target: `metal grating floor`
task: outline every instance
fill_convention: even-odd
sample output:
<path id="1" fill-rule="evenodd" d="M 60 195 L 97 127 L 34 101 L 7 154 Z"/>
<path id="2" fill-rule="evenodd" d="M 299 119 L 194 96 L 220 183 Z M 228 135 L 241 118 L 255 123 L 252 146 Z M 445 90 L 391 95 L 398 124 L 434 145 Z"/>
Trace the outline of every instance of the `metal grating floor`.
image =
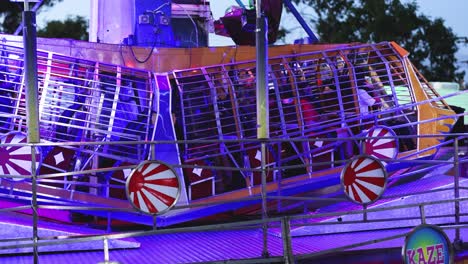
<path id="1" fill-rule="evenodd" d="M 386 196 L 397 196 L 401 194 L 402 198 L 394 198 L 390 199 L 383 197 L 368 208 L 381 208 L 428 202 L 435 200 L 444 200 L 453 199 L 453 176 L 437 175 L 406 184 L 395 187 L 386 191 Z M 302 226 L 291 230 L 291 235 L 296 236 L 311 235 L 325 233 L 347 232 L 354 231 L 380 229 L 383 222 L 376 222 L 372 223 L 362 223 L 348 224 L 344 223 L 337 225 L 322 225 Z M 400 219 L 406 217 L 417 217 L 420 215 L 419 208 L 414 207 L 409 208 L 393 209 L 380 212 L 372 212 L 367 214 L 367 219 L 389 219 L 384 223 L 387 228 L 399 228 L 409 226 L 415 226 L 421 223 L 420 219 L 394 221 L 391 219 Z M 439 204 L 429 205 L 425 207 L 425 212 L 427 217 L 433 216 L 437 218 L 426 218 L 428 224 L 441 224 L 455 221 L 453 217 L 439 217 L 443 215 L 454 215 L 454 209 L 453 204 Z M 322 208 L 316 213 L 342 212 L 354 210 L 362 210 L 362 206 L 349 202 L 343 202 Z M 331 222 L 344 221 L 358 221 L 363 219 L 362 213 L 351 215 L 337 216 L 324 218 L 310 219 L 309 222 Z M 441 191 L 436 193 L 428 193 L 415 196 L 408 195 L 408 190 L 412 190 L 415 192 L 427 190 L 435 190 L 441 188 L 448 188 L 452 190 Z M 460 203 L 461 213 L 465 213 L 468 202 Z M 468 180 L 464 179 L 460 181 L 460 187 L 468 188 Z M 468 190 L 460 190 L 460 197 L 467 197 Z M 276 235 L 281 236 L 280 231 L 276 229 Z M 463 216 L 460 220 L 464 221 L 468 218 Z"/>
<path id="2" fill-rule="evenodd" d="M 110 260 L 119 262 L 120 264 L 187 263 L 193 263 L 242 259 L 249 259 L 260 258 L 262 251 L 261 230 L 245 230 L 241 231 L 234 231 L 191 233 L 152 236 L 137 238 L 142 246 L 138 249 L 110 250 Z M 408 232 L 410 228 L 404 229 L 351 233 L 297 237 L 292 240 L 293 253 L 297 255 L 315 253 L 334 248 L 377 239 Z M 60 264 L 66 263 L 71 260 L 77 264 L 95 264 L 104 260 L 103 251 L 81 252 L 53 254 L 39 254 L 39 263 Z M 403 245 L 404 237 L 355 248 L 358 250 L 366 250 L 388 248 L 398 248 Z M 281 238 L 269 235 L 268 240 L 268 248 L 271 256 L 282 256 L 282 249 Z M 32 255 L 23 255 L 21 256 L 5 256 L 0 258 L 1 264 L 11 264 L 32 263 Z M 452 241 L 454 237 L 454 230 L 446 230 L 447 234 Z M 462 230 L 462 236 L 468 236 L 468 230 Z"/>
<path id="3" fill-rule="evenodd" d="M 156 235 L 133 238 L 142 245 L 137 249 L 118 249 L 110 251 L 110 260 L 121 264 L 188 263 L 224 262 L 232 260 L 261 258 L 263 241 L 261 228 L 241 230 L 198 232 Z M 358 243 L 377 240 L 396 235 L 404 235 L 412 229 L 407 227 L 382 230 L 320 234 L 316 232 L 306 233 L 299 236 L 292 237 L 292 250 L 295 255 L 312 254 L 320 254 L 331 249 L 347 246 Z M 104 261 L 104 255 L 103 250 L 90 251 L 63 253 L 39 253 L 39 262 L 48 264 L 73 262 L 74 263 L 98 263 Z M 417 180 L 389 188 L 385 195 L 401 194 L 410 189 L 414 191 L 421 191 L 451 186 L 454 179 L 450 176 L 432 174 Z M 351 250 L 365 250 L 398 249 L 403 245 L 404 237 L 357 247 Z M 275 232 L 275 228 L 270 229 L 268 235 L 268 250 L 271 257 L 279 257 L 283 255 L 282 238 Z M 0 256 L 0 263 L 10 264 L 32 263 L 33 258 L 31 254 L 17 255 Z M 322 208 L 322 212 L 328 212 L 338 209 L 361 209 L 353 207 L 353 203 L 338 203 Z M 448 198 L 453 192 L 445 191 L 442 197 L 432 197 L 425 195 L 420 198 L 408 196 L 404 200 L 412 200 L 412 202 L 423 202 L 419 199 L 426 200 L 432 198 L 440 200 Z M 450 240 L 454 241 L 455 230 L 445 230 Z M 461 237 L 468 237 L 468 229 L 461 229 Z M 381 201 L 378 206 L 386 206 L 387 202 Z M 468 181 L 463 180 L 461 185 L 466 186 Z"/>

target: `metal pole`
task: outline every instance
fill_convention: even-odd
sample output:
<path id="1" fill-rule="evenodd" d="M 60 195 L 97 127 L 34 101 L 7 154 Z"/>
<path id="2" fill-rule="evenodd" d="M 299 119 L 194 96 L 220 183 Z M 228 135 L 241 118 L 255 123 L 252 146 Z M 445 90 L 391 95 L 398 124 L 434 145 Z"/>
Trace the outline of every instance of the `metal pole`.
<path id="1" fill-rule="evenodd" d="M 275 172 L 277 177 L 275 178 L 277 182 L 278 187 L 277 188 L 277 194 L 278 196 L 282 196 L 281 190 L 282 188 L 281 181 L 282 183 L 282 169 L 276 169 Z M 276 165 L 277 165 L 278 168 L 281 168 L 282 164 L 281 162 L 282 144 L 283 143 L 279 142 L 274 145 L 278 147 L 277 148 L 275 160 L 278 161 Z M 282 199 L 278 199 L 277 202 L 277 212 L 281 212 L 282 210 Z"/>
<path id="2" fill-rule="evenodd" d="M 24 27 L 23 34 L 24 53 L 25 73 L 26 106 L 27 114 L 27 128 L 28 143 L 40 143 L 39 130 L 38 101 L 38 89 L 37 66 L 37 54 L 36 31 L 36 22 L 35 13 L 32 11 L 24 11 L 23 14 Z M 24 5 L 26 9 L 27 0 Z"/>
<path id="3" fill-rule="evenodd" d="M 257 121 L 257 138 L 262 139 L 269 139 L 269 121 L 268 88 L 268 76 L 267 72 L 268 58 L 267 22 L 266 18 L 261 11 L 261 2 L 260 0 L 256 2 L 256 12 L 257 16 L 256 21 L 256 79 Z"/>
<path id="4" fill-rule="evenodd" d="M 29 11 L 30 10 L 29 5 L 29 0 L 24 0 L 24 11 Z"/>
<path id="5" fill-rule="evenodd" d="M 261 8 L 261 0 L 257 0 L 256 3 L 256 81 L 257 119 L 257 139 L 269 139 L 269 121 L 268 96 L 268 82 L 267 65 L 268 61 L 267 32 L 267 23 L 266 18 L 263 14 Z M 262 217 L 263 219 L 267 218 L 267 199 L 265 163 L 266 151 L 266 147 L 264 142 L 261 143 L 261 167 L 262 175 L 261 173 L 262 183 L 261 193 L 262 199 Z M 263 231 L 263 246 L 262 257 L 268 257 L 269 255 L 267 242 L 268 230 L 268 226 L 266 222 L 262 227 Z"/>
<path id="6" fill-rule="evenodd" d="M 268 214 L 267 209 L 268 211 L 267 202 L 266 177 L 265 160 L 266 147 L 264 142 L 262 142 L 261 145 L 261 171 L 262 171 L 261 175 L 262 189 L 261 187 L 262 205 L 262 219 L 264 219 L 268 218 Z M 268 247 L 268 223 L 264 222 L 262 226 L 263 234 L 263 248 L 262 255 L 263 257 L 267 257 L 269 256 Z"/>
<path id="7" fill-rule="evenodd" d="M 367 204 L 364 204 L 363 207 L 363 221 L 367 221 L 368 220 L 367 217 Z"/>
<path id="8" fill-rule="evenodd" d="M 17 35 L 22 31 L 24 26 L 24 22 L 21 22 L 21 23 L 18 27 L 13 34 L 13 35 Z M 41 5 L 44 0 L 41 0 L 37 2 L 36 3 L 32 9 L 32 11 L 36 12 L 37 10 Z M 29 3 L 27 9 L 25 7 L 25 11 L 29 11 Z"/>
<path id="9" fill-rule="evenodd" d="M 459 189 L 459 184 L 460 172 L 459 165 L 460 167 L 458 151 L 459 151 L 459 142 L 457 137 L 455 137 L 454 144 L 454 153 L 455 151 L 454 162 L 455 177 L 454 188 L 454 193 L 455 199 L 457 199 L 455 202 L 455 224 L 458 226 L 460 223 L 460 204 L 458 200 L 460 196 Z M 460 238 L 460 229 L 456 227 L 455 242 L 461 241 Z"/>
<path id="10" fill-rule="evenodd" d="M 32 188 L 32 200 L 31 204 L 33 213 L 33 252 L 34 264 L 38 264 L 38 248 L 37 244 L 38 240 L 38 215 L 37 208 L 38 210 L 37 201 L 37 190 L 36 159 L 36 150 L 35 145 L 31 146 L 31 166 Z"/>
<path id="11" fill-rule="evenodd" d="M 421 224 L 426 224 L 425 210 L 424 205 L 419 205 L 420 214 L 421 218 Z"/>
<path id="12" fill-rule="evenodd" d="M 104 263 L 109 263 L 109 252 L 108 241 L 107 237 L 105 237 L 103 242 L 104 244 Z"/>
<path id="13" fill-rule="evenodd" d="M 151 160 L 155 160 L 156 159 L 155 148 L 155 144 L 151 144 L 150 146 Z"/>
<path id="14" fill-rule="evenodd" d="M 290 231 L 290 221 L 288 217 L 284 217 L 281 222 L 281 224 L 282 232 L 281 232 L 283 244 L 283 255 L 285 264 L 290 264 L 294 263 L 292 247 Z"/>
<path id="15" fill-rule="evenodd" d="M 112 223 L 111 218 L 111 212 L 107 212 L 107 224 L 106 231 L 107 233 L 111 233 L 112 231 L 112 226 L 111 228 Z"/>
<path id="16" fill-rule="evenodd" d="M 34 11 L 29 11 L 29 4 L 28 0 L 25 0 L 24 4 L 23 21 L 24 25 L 23 32 L 23 36 L 25 71 L 25 80 L 27 120 L 27 131 L 28 143 L 40 143 L 39 130 L 38 105 L 37 57 L 36 30 L 36 20 Z M 37 209 L 37 186 L 36 163 L 36 150 L 33 145 L 31 149 L 32 157 L 31 173 L 32 179 L 32 199 L 33 221 L 33 247 L 34 263 L 38 263 L 38 249 L 37 245 L 38 237 L 38 231 L 37 224 L 38 220 Z"/>

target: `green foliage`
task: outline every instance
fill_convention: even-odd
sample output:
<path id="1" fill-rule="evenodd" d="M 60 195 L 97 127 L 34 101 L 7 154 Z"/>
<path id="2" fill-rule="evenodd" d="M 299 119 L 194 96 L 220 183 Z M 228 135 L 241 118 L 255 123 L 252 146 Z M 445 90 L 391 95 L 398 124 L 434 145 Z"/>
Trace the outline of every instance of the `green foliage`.
<path id="1" fill-rule="evenodd" d="M 22 19 L 22 13 L 24 9 L 24 3 L 20 2 L 19 3 L 15 2 L 10 2 L 10 0 L 0 0 L 0 31 L 5 33 L 10 34 L 14 33 L 15 31 L 21 23 Z M 47 10 L 47 7 L 51 7 L 55 4 L 60 2 L 63 0 L 44 0 L 42 3 L 41 8 L 36 11 L 38 12 Z M 31 8 L 34 4 L 30 4 Z"/>
<path id="2" fill-rule="evenodd" d="M 53 21 L 49 21 L 44 29 L 38 30 L 37 35 L 38 37 L 55 38 L 68 38 L 80 40 L 88 40 L 88 34 L 87 30 L 88 26 L 87 22 L 84 17 L 80 16 L 76 16 L 74 17 L 70 17 L 63 21 L 59 21 L 55 20 Z"/>
<path id="3" fill-rule="evenodd" d="M 415 1 L 405 3 L 397 0 L 293 0 L 297 3 L 303 3 L 310 6 L 317 13 L 317 18 L 310 21 L 315 25 L 316 33 L 322 42 L 330 43 L 369 42 L 394 41 L 410 52 L 410 59 L 428 80 L 447 81 L 457 81 L 463 78 L 465 72 L 457 72 L 456 59 L 454 55 L 457 50 L 456 41 L 457 37 L 450 28 L 446 27 L 443 20 L 439 18 L 432 20 L 428 17 L 418 13 L 418 7 Z"/>
<path id="4" fill-rule="evenodd" d="M 40 37 L 61 38 L 68 38 L 80 40 L 88 40 L 88 34 L 87 29 L 88 27 L 87 22 L 83 16 L 68 17 L 65 21 L 59 21 L 55 20 L 47 23 L 46 27 L 42 29 L 38 29 L 37 35 Z M 22 14 L 24 3 L 20 3 L 10 2 L 10 0 L 0 0 L 0 21 L 3 20 L 0 25 L 0 31 L 9 34 L 15 33 L 15 31 L 21 23 L 22 19 Z M 36 13 L 47 11 L 49 8 L 63 0 L 44 0 Z M 31 8 L 34 5 L 30 4 Z"/>
<path id="5" fill-rule="evenodd" d="M 10 2 L 9 0 L 0 0 L 1 1 L 0 8 L 0 21 L 0 32 L 8 33 L 10 34 L 14 32 L 19 25 L 21 21 L 21 16 L 23 9 L 23 4 Z"/>

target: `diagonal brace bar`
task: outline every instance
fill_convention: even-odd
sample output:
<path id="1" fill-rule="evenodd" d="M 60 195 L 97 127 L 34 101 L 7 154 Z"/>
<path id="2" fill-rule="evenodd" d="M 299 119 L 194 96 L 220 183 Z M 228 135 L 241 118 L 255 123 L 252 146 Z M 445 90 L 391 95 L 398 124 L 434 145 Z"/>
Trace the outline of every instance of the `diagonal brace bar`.
<path id="1" fill-rule="evenodd" d="M 302 27 L 306 32 L 311 39 L 312 43 L 315 43 L 319 41 L 317 37 L 313 32 L 296 8 L 291 1 L 292 0 L 283 0 L 283 1 L 285 5 L 293 14 Z"/>

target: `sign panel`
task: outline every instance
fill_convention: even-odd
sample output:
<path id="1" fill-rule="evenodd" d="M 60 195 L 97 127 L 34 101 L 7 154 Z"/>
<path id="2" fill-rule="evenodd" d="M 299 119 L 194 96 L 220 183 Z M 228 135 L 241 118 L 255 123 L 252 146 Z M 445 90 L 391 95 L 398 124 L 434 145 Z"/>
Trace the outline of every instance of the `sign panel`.
<path id="1" fill-rule="evenodd" d="M 417 227 L 406 237 L 404 246 L 402 250 L 403 259 L 405 264 L 433 263 L 434 264 L 453 264 L 453 248 L 447 236 L 442 229 L 437 226 L 431 225 L 421 225 Z"/>

